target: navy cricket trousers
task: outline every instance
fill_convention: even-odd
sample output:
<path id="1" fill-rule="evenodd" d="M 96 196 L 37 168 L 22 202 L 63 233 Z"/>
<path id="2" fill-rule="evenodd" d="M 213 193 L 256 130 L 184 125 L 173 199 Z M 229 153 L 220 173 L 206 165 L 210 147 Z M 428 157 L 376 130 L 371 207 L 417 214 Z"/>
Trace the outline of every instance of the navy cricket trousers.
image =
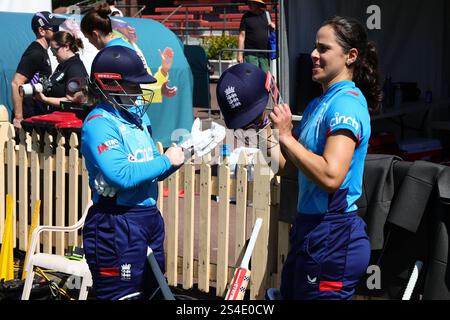
<path id="1" fill-rule="evenodd" d="M 83 230 L 83 241 L 86 259 L 93 277 L 93 286 L 97 299 L 103 299 L 114 300 L 133 293 L 142 292 L 140 298 L 144 299 L 149 297 L 158 286 L 147 261 L 147 248 L 151 247 L 161 269 L 164 273 L 165 267 L 164 246 L 164 221 L 157 207 L 127 207 L 108 204 L 94 204 L 89 210 Z"/>
<path id="2" fill-rule="evenodd" d="M 361 277 L 366 271 L 370 257 L 370 243 L 367 235 L 365 222 L 354 212 L 352 213 L 329 213 L 322 215 L 313 215 L 299 214 L 296 219 L 289 235 L 291 247 L 283 267 L 280 291 L 283 299 L 301 299 L 305 300 L 322 299 L 350 299 Z"/>

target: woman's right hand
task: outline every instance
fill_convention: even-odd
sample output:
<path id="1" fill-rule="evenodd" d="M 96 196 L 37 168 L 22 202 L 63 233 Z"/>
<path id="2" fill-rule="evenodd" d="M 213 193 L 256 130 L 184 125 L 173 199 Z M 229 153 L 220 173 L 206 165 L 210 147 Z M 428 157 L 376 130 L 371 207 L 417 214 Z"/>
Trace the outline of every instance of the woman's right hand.
<path id="1" fill-rule="evenodd" d="M 274 128 L 275 129 L 279 130 L 279 137 L 281 138 L 287 136 L 291 136 L 293 127 L 292 122 L 292 116 L 290 108 L 287 104 L 277 104 L 274 108 L 270 115 L 271 120 Z"/>
<path id="2" fill-rule="evenodd" d="M 171 147 L 166 150 L 165 154 L 169 159 L 170 162 L 172 166 L 180 166 L 184 163 L 185 159 L 185 155 L 181 147 L 175 146 L 173 147 Z"/>

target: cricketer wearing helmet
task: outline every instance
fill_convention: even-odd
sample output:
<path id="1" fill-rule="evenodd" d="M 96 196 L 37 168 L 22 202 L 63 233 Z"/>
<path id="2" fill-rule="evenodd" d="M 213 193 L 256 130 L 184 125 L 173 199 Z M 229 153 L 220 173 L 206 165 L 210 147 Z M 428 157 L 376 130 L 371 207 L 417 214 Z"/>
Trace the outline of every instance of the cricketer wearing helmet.
<path id="1" fill-rule="evenodd" d="M 100 175 L 115 192 L 107 196 L 93 192 L 93 205 L 88 214 L 83 231 L 83 239 L 87 262 L 92 274 L 95 294 L 98 299 L 117 299 L 135 293 L 142 293 L 138 296 L 143 299 L 149 297 L 156 284 L 146 262 L 147 247 L 152 249 L 160 267 L 164 271 L 165 262 L 163 249 L 164 233 L 164 222 L 156 205 L 157 193 L 157 183 L 175 171 L 184 162 L 184 154 L 180 147 L 171 147 L 162 156 L 157 150 L 148 128 L 150 124 L 145 112 L 150 103 L 151 92 L 142 92 L 140 84 L 152 83 L 156 80 L 148 74 L 141 60 L 134 50 L 121 46 L 110 46 L 99 51 L 92 64 L 90 83 L 90 91 L 97 102 L 83 124 L 81 152 L 85 158 L 91 190 L 95 190 L 96 178 Z"/>

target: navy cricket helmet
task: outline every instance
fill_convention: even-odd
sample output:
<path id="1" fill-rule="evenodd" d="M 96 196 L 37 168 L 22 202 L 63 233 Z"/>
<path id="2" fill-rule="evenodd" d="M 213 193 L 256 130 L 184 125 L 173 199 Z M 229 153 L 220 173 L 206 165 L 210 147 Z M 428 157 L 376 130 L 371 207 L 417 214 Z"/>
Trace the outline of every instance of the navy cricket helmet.
<path id="1" fill-rule="evenodd" d="M 269 96 L 269 91 L 265 88 L 266 74 L 260 68 L 252 64 L 246 63 L 241 63 L 233 66 L 227 69 L 221 76 L 218 82 L 216 89 L 217 100 L 225 121 L 226 126 L 231 129 L 236 129 L 243 128 L 250 124 L 264 112 L 268 102 Z"/>
<path id="2" fill-rule="evenodd" d="M 120 81 L 124 81 L 138 84 L 155 83 L 157 80 L 148 73 L 141 59 L 134 50 L 123 46 L 111 46 L 100 50 L 93 60 L 91 68 L 91 80 L 108 79 Z"/>
<path id="3" fill-rule="evenodd" d="M 99 51 L 92 63 L 90 81 L 93 87 L 94 96 L 104 99 L 113 105 L 124 110 L 126 115 L 131 119 L 131 122 L 136 124 L 142 128 L 142 120 L 140 118 L 144 116 L 152 101 L 154 93 L 151 89 L 139 87 L 142 84 L 155 83 L 157 80 L 148 73 L 141 59 L 134 50 L 123 46 L 110 46 Z M 130 90 L 130 84 L 135 88 Z"/>

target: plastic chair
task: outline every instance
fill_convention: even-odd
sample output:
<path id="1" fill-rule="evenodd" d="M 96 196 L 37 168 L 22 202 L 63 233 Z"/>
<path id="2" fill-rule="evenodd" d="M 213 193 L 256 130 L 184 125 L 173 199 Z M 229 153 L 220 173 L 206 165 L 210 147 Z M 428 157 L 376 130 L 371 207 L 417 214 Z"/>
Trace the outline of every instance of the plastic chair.
<path id="1" fill-rule="evenodd" d="M 36 266 L 76 276 L 83 278 L 82 279 L 79 295 L 79 300 L 86 300 L 88 292 L 87 288 L 92 286 L 92 277 L 87 263 L 85 259 L 78 261 L 69 259 L 59 255 L 40 253 L 34 254 L 39 236 L 43 231 L 56 232 L 75 232 L 83 226 L 89 209 L 92 205 L 92 200 L 87 205 L 82 216 L 76 224 L 67 227 L 55 226 L 40 226 L 35 229 L 33 233 L 29 248 L 28 257 L 27 261 L 25 261 L 25 270 L 27 274 L 21 298 L 23 300 L 28 300 L 30 295 L 35 273 L 33 268 Z"/>

